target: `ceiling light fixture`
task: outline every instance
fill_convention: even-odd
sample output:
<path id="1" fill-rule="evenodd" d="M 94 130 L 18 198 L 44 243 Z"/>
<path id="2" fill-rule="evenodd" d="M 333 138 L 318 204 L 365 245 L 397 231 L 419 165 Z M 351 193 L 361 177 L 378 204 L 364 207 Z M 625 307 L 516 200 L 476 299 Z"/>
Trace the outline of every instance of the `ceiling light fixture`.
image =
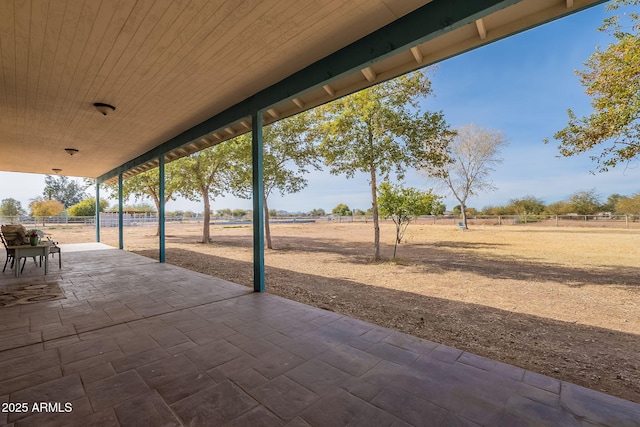
<path id="1" fill-rule="evenodd" d="M 63 170 L 59 168 L 52 168 L 51 170 L 55 173 L 57 174 L 61 172 Z"/>
<path id="2" fill-rule="evenodd" d="M 64 151 L 66 151 L 69 155 L 73 156 L 75 154 L 79 152 L 79 150 L 78 149 L 70 148 L 65 148 Z"/>
<path id="3" fill-rule="evenodd" d="M 103 103 L 94 103 L 93 105 L 101 114 L 105 116 L 116 109 L 115 107 L 109 104 Z"/>

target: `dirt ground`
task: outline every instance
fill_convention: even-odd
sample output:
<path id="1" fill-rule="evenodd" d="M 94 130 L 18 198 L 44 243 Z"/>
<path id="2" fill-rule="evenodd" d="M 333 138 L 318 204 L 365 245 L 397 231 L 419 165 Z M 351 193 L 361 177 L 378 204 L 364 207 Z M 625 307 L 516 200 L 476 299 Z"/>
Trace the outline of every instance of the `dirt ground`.
<path id="1" fill-rule="evenodd" d="M 381 233 L 383 261 L 373 263 L 373 227 L 371 223 L 322 223 L 293 224 L 271 224 L 274 249 L 265 253 L 267 292 L 378 324 L 640 403 L 640 230 L 505 226 L 476 226 L 462 233 L 453 225 L 414 224 L 409 227 L 405 241 L 398 248 L 398 258 L 392 260 L 394 234 L 392 224 L 384 224 Z M 216 225 L 212 227 L 213 244 L 200 244 L 202 224 L 180 225 L 168 224 L 167 229 L 167 262 L 252 287 L 252 240 L 250 227 L 241 225 Z M 125 249 L 157 259 L 157 240 L 154 227 L 128 227 L 125 231 Z M 62 243 L 93 240 L 92 231 L 53 227 L 47 231 Z M 117 246 L 116 229 L 102 229 L 102 242 Z"/>

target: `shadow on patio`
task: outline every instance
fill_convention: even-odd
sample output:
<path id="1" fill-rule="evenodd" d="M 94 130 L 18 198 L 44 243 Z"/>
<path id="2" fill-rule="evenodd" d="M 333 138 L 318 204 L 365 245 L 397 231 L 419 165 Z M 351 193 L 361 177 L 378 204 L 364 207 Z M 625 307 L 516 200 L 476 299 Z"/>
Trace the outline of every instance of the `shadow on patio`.
<path id="1" fill-rule="evenodd" d="M 295 271 L 296 267 L 278 268 L 267 264 L 265 268 L 269 293 L 347 315 L 382 326 L 390 327 L 420 338 L 424 338 L 510 364 L 634 401 L 640 403 L 640 373 L 636 368 L 638 364 L 638 335 L 622 331 L 570 322 L 477 304 L 398 290 L 328 275 L 323 276 Z M 252 287 L 252 263 L 180 248 L 169 248 L 166 261 L 215 277 Z M 147 250 L 135 252 L 151 258 L 157 257 L 157 251 Z"/>
<path id="2" fill-rule="evenodd" d="M 0 402 L 26 404 L 27 412 L 14 405 L 0 414 L 0 423 L 20 425 L 256 425 L 403 425 L 456 426 L 573 425 L 638 426 L 640 405 L 422 339 L 269 294 L 255 294 L 243 286 L 125 252 L 89 245 L 87 251 L 67 249 L 62 271 L 54 267 L 48 276 L 29 274 L 17 279 L 6 273 L 0 279 L 0 286 L 57 282 L 66 294 L 66 299 L 0 308 Z M 60 403 L 37 412 L 32 404 Z"/>

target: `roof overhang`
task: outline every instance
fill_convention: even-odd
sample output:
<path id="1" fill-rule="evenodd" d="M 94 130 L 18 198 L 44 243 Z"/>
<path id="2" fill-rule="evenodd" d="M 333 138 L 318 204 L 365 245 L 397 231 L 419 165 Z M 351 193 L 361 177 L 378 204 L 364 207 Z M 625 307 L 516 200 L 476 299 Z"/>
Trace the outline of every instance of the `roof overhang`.
<path id="1" fill-rule="evenodd" d="M 259 2 L 195 1 L 185 4 L 174 2 L 86 2 L 80 6 L 74 0 L 50 2 L 0 0 L 0 44 L 2 60 L 0 83 L 0 170 L 51 174 L 52 169 L 62 169 L 63 175 L 91 177 L 105 182 L 123 173 L 125 177 L 156 167 L 162 154 L 170 161 L 242 134 L 251 128 L 251 115 L 260 112 L 266 124 L 308 109 L 369 86 L 597 4 L 603 0 L 351 0 L 326 0 L 314 3 L 267 0 Z M 105 117 L 93 108 L 94 101 L 114 104 L 117 109 Z M 65 152 L 65 147 L 80 150 L 73 157 Z"/>

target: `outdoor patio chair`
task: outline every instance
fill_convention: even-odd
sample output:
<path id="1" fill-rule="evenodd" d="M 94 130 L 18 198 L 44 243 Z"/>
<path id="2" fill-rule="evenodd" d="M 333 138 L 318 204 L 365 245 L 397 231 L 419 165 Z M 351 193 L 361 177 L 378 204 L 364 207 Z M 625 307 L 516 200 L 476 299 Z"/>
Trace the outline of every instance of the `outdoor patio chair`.
<path id="1" fill-rule="evenodd" d="M 6 251 L 6 258 L 5 263 L 3 269 L 3 273 L 5 272 L 7 265 L 9 262 L 9 260 L 11 260 L 10 269 L 13 269 L 14 264 L 15 260 L 15 250 L 11 249 L 9 249 L 7 243 L 4 238 L 3 233 L 0 232 L 0 239 Z M 26 258 L 25 258 L 22 266 L 21 271 L 22 272 L 26 263 Z"/>
<path id="2" fill-rule="evenodd" d="M 56 258 L 53 256 L 57 253 L 58 254 L 59 266 L 60 270 L 61 268 L 61 249 L 58 245 L 58 242 L 53 241 L 50 237 L 47 236 L 47 241 L 50 245 L 49 250 L 49 254 L 53 257 L 51 258 Z"/>
<path id="3" fill-rule="evenodd" d="M 19 224 L 3 224 L 0 228 L 0 232 L 3 234 L 5 241 L 8 246 L 16 246 L 29 243 L 29 240 L 26 236 L 26 229 L 23 225 Z"/>
<path id="4" fill-rule="evenodd" d="M 9 249 L 7 246 L 17 246 L 25 244 L 29 244 L 29 240 L 26 235 L 26 228 L 20 224 L 3 224 L 0 228 L 0 233 L 3 237 L 3 244 L 8 253 L 10 250 L 12 253 L 11 255 L 12 259 L 11 268 L 13 268 L 15 257 L 15 251 Z M 36 257 L 32 257 L 36 266 L 42 266 L 42 258 L 39 265 Z M 6 270 L 6 266 L 8 262 L 9 256 L 7 254 L 7 258 L 3 272 Z M 26 264 L 26 257 L 22 267 L 21 272 L 23 271 Z"/>

